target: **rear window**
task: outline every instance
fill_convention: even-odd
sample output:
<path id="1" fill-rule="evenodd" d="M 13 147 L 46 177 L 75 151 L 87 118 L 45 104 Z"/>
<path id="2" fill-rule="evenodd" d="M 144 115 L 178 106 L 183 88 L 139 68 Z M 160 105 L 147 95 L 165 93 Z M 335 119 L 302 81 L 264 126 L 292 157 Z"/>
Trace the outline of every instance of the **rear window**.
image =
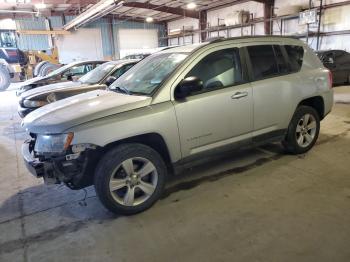
<path id="1" fill-rule="evenodd" d="M 288 57 L 289 64 L 291 73 L 294 73 L 300 71 L 301 68 L 303 63 L 304 51 L 303 47 L 301 46 L 285 45 L 285 49 L 287 53 Z"/>
<path id="2" fill-rule="evenodd" d="M 286 74 L 290 72 L 290 70 L 282 51 L 281 46 L 277 45 L 275 45 L 273 46 L 274 50 L 276 59 L 278 66 L 279 72 L 282 76 L 282 74 Z"/>
<path id="3" fill-rule="evenodd" d="M 275 56 L 274 50 L 272 45 L 259 45 L 257 46 L 251 46 L 247 47 L 252 67 L 253 71 L 254 79 L 256 80 L 263 79 L 275 76 L 277 76 L 279 73 L 278 65 Z"/>

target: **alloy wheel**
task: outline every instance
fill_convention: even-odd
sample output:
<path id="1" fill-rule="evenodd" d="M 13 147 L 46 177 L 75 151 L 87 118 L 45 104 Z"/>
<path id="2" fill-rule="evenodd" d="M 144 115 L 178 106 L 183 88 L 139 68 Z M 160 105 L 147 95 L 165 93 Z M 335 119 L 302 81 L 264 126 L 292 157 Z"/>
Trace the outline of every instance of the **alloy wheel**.
<path id="1" fill-rule="evenodd" d="M 135 158 L 130 158 L 122 162 L 113 172 L 109 183 L 109 187 L 111 194 L 115 201 L 122 205 L 127 206 L 136 206 L 141 204 L 151 197 L 155 190 L 157 186 L 158 180 L 158 174 L 156 168 L 152 162 L 147 159 L 139 157 L 133 157 Z"/>
<path id="2" fill-rule="evenodd" d="M 317 123 L 315 117 L 311 114 L 305 114 L 299 121 L 296 128 L 296 138 L 297 142 L 300 147 L 307 147 L 314 141 L 316 133 L 317 127 Z"/>

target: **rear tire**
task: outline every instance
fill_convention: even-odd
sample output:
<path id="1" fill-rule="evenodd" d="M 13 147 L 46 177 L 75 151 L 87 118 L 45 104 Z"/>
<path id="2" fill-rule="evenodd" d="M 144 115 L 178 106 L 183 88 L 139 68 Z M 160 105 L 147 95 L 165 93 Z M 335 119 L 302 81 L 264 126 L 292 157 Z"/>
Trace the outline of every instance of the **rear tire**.
<path id="1" fill-rule="evenodd" d="M 131 143 L 129 144 L 121 144 L 109 151 L 103 156 L 98 165 L 95 172 L 94 183 L 97 195 L 104 206 L 113 213 L 127 215 L 135 214 L 143 211 L 151 207 L 160 197 L 164 188 L 167 172 L 166 166 L 161 156 L 153 149 L 143 144 Z"/>
<path id="2" fill-rule="evenodd" d="M 288 152 L 292 154 L 302 154 L 307 152 L 313 147 L 317 140 L 319 134 L 320 126 L 320 117 L 318 113 L 314 108 L 307 106 L 299 106 L 296 111 L 290 123 L 288 128 L 288 132 L 284 141 L 282 141 L 282 144 L 286 150 Z"/>
<path id="3" fill-rule="evenodd" d="M 6 90 L 9 86 L 11 82 L 10 81 L 10 77 L 9 73 L 7 69 L 0 65 L 0 91 L 2 91 Z"/>

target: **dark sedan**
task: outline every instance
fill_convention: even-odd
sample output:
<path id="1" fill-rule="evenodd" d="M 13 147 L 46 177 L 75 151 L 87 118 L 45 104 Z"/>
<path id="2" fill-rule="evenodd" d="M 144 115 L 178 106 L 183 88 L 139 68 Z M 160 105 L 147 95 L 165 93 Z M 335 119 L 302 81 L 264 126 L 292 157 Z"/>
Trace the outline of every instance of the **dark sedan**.
<path id="1" fill-rule="evenodd" d="M 113 61 L 105 63 L 83 76 L 77 81 L 66 82 L 43 86 L 28 91 L 21 94 L 19 102 L 18 113 L 23 118 L 29 113 L 38 108 L 45 105 L 68 97 L 98 89 L 104 89 L 111 84 L 118 78 L 138 62 L 140 60 L 121 60 L 117 61 Z"/>
<path id="2" fill-rule="evenodd" d="M 328 50 L 326 51 L 320 51 L 316 52 L 316 53 L 324 65 L 326 67 L 332 72 L 333 76 L 333 83 L 338 85 L 341 84 L 350 84 L 350 53 L 347 52 L 342 50 Z"/>
<path id="3" fill-rule="evenodd" d="M 95 60 L 97 61 L 86 61 L 74 62 L 61 67 L 53 71 L 45 76 L 41 76 L 30 79 L 24 82 L 21 87 L 17 92 L 17 96 L 21 95 L 24 92 L 32 89 L 41 86 L 67 81 L 71 81 L 79 78 L 107 61 Z"/>

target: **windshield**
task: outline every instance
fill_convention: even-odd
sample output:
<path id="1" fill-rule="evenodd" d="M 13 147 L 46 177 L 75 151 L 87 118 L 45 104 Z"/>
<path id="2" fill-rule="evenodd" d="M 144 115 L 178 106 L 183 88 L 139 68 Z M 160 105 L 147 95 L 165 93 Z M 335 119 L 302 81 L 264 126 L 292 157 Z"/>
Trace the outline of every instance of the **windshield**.
<path id="1" fill-rule="evenodd" d="M 183 53 L 161 53 L 159 54 L 155 54 L 147 58 L 136 65 L 128 71 L 113 83 L 110 87 L 111 90 L 115 89 L 116 90 L 124 89 L 127 93 L 134 94 L 151 95 L 153 91 L 157 89 L 161 84 L 175 69 L 189 54 Z"/>
<path id="2" fill-rule="evenodd" d="M 116 64 L 114 63 L 106 63 L 99 66 L 85 75 L 80 78 L 79 81 L 84 84 L 94 84 L 98 83 L 114 68 Z"/>
<path id="3" fill-rule="evenodd" d="M 61 67 L 53 71 L 48 74 L 47 73 L 47 77 L 49 77 L 57 75 L 63 73 L 65 70 L 70 68 L 71 67 L 73 66 L 71 64 L 67 64 L 67 65 Z"/>

